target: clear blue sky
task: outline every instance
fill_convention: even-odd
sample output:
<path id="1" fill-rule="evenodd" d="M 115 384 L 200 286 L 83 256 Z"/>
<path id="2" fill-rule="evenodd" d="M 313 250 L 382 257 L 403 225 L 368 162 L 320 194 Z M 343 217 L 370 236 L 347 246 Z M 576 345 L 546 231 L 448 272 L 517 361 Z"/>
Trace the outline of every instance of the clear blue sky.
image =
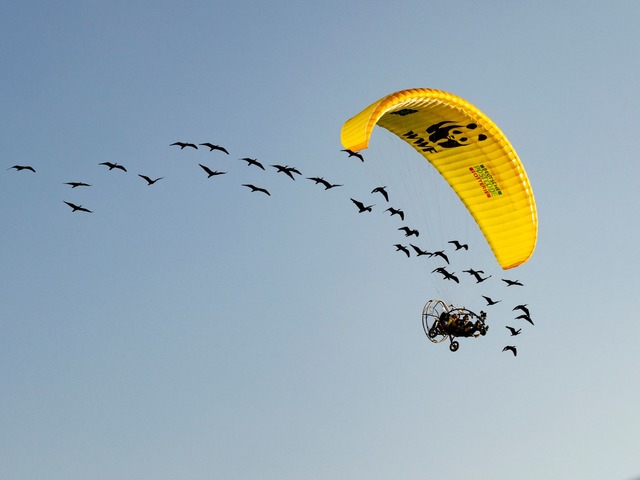
<path id="1" fill-rule="evenodd" d="M 0 174 L 0 477 L 15 480 L 164 479 L 492 479 L 632 480 L 640 475 L 640 404 L 637 296 L 640 280 L 637 121 L 640 69 L 639 2 L 449 2 L 399 1 L 153 2 L 135 1 L 9 2 L 0 18 L 0 135 L 2 139 Z M 540 222 L 538 248 L 529 263 L 507 274 L 500 271 L 478 241 L 474 259 L 495 275 L 521 279 L 526 285 L 490 312 L 491 329 L 486 338 L 464 342 L 457 353 L 426 341 L 419 317 L 424 301 L 440 294 L 430 272 L 394 252 L 399 233 L 370 190 L 388 174 L 359 164 L 339 151 L 342 122 L 387 93 L 417 86 L 453 92 L 478 106 L 504 130 L 525 164 L 536 197 Z M 529 303 L 536 325 L 512 341 L 503 325 L 512 323 L 511 300 Z M 264 173 L 237 160 L 246 156 L 298 167 L 304 176 L 293 182 L 270 167 Z M 230 153 L 179 150 L 168 145 L 181 140 L 222 144 Z M 425 228 L 442 232 L 465 216 L 457 204 L 438 207 L 447 220 Z M 366 155 L 384 163 L 389 142 L 378 130 Z M 377 201 L 372 215 L 358 215 L 348 197 Z M 326 192 L 303 177 L 318 175 L 345 186 Z M 416 200 L 412 212 L 426 220 L 434 209 Z M 247 191 L 243 182 L 269 187 L 271 197 Z M 209 180 L 197 163 L 229 173 Z M 84 205 L 95 213 L 71 212 L 63 200 Z M 126 165 L 127 173 L 97 165 L 108 160 Z M 500 350 L 510 341 L 519 347 L 517 358 Z M 31 164 L 38 172 L 7 170 L 14 164 Z M 137 174 L 164 178 L 149 188 Z M 85 181 L 93 186 L 71 190 L 68 181 Z"/>

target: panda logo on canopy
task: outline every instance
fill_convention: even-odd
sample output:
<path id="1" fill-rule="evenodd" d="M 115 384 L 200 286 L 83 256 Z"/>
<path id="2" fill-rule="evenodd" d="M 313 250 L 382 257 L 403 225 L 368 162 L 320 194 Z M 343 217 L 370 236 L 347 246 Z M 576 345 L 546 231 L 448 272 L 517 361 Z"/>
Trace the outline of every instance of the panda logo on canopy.
<path id="1" fill-rule="evenodd" d="M 478 126 L 474 123 L 470 123 L 465 126 L 449 121 L 443 121 L 427 127 L 426 131 L 429 135 L 428 139 L 430 143 L 435 144 L 443 148 L 453 148 L 467 145 L 473 142 L 486 140 L 487 136 L 481 133 L 473 132 Z"/>

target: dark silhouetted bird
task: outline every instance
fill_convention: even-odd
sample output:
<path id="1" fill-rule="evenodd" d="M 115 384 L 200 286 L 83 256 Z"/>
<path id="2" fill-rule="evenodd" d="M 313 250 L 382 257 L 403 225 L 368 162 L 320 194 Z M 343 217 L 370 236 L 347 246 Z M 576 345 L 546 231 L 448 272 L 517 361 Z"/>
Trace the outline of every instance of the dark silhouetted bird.
<path id="1" fill-rule="evenodd" d="M 390 207 L 384 211 L 389 211 L 391 216 L 396 215 L 398 215 L 403 221 L 404 219 L 404 212 L 401 210 Z"/>
<path id="2" fill-rule="evenodd" d="M 459 279 L 456 277 L 454 273 L 448 272 L 444 267 L 440 267 L 435 269 L 431 272 L 433 273 L 437 272 L 442 274 L 445 280 L 452 280 L 456 282 L 457 283 L 459 283 Z"/>
<path id="3" fill-rule="evenodd" d="M 386 186 L 381 186 L 373 189 L 371 193 L 378 193 L 382 194 L 386 201 L 389 202 L 389 198 L 388 193 L 386 190 Z"/>
<path id="4" fill-rule="evenodd" d="M 37 171 L 31 166 L 25 165 L 27 166 L 21 165 L 15 165 L 13 166 L 8 168 L 7 170 L 12 169 L 16 169 L 17 171 L 28 170 L 29 170 L 35 173 Z"/>
<path id="5" fill-rule="evenodd" d="M 293 173 L 295 173 L 301 176 L 301 172 L 294 167 L 285 166 L 279 165 L 270 165 L 273 167 L 277 169 L 277 171 L 283 173 L 287 175 L 292 179 L 295 180 Z"/>
<path id="6" fill-rule="evenodd" d="M 325 191 L 326 190 L 337 187 L 344 186 L 342 185 L 336 184 L 332 184 L 321 177 L 307 177 L 308 179 L 313 181 L 317 184 L 321 184 L 325 187 Z"/>
<path id="7" fill-rule="evenodd" d="M 471 268 L 467 269 L 469 270 L 465 270 L 462 272 L 468 273 L 473 276 L 477 276 L 484 273 L 484 271 L 479 270 L 477 271 Z"/>
<path id="8" fill-rule="evenodd" d="M 523 286 L 523 285 L 520 281 L 516 280 L 502 279 L 507 285 L 508 286 Z"/>
<path id="9" fill-rule="evenodd" d="M 414 229 L 410 229 L 409 227 L 405 226 L 398 228 L 398 230 L 401 230 L 405 232 L 405 236 L 407 237 L 410 236 L 414 236 L 418 237 L 419 235 L 419 231 Z"/>
<path id="10" fill-rule="evenodd" d="M 351 197 L 351 201 L 358 207 L 359 213 L 362 213 L 366 211 L 368 212 L 372 212 L 372 208 L 374 205 L 365 206 L 362 202 L 359 201 L 352 198 Z"/>
<path id="11" fill-rule="evenodd" d="M 517 357 L 517 351 L 516 346 L 512 346 L 508 345 L 509 346 L 505 346 L 502 351 L 504 352 L 507 351 L 511 351 L 515 357 L 516 355 Z"/>
<path id="12" fill-rule="evenodd" d="M 228 173 L 214 170 L 212 170 L 206 166 L 201 164 L 197 164 L 208 174 L 208 178 L 210 178 L 213 176 L 222 175 Z"/>
<path id="13" fill-rule="evenodd" d="M 140 174 L 137 175 L 142 178 L 146 181 L 149 186 L 152 185 L 158 181 L 164 177 L 159 177 L 155 179 L 151 179 L 150 177 Z"/>
<path id="14" fill-rule="evenodd" d="M 501 302 L 501 300 L 494 300 L 487 296 L 482 295 L 484 296 L 483 297 L 486 301 L 488 306 L 491 306 Z"/>
<path id="15" fill-rule="evenodd" d="M 244 186 L 250 188 L 252 192 L 261 192 L 265 194 L 270 196 L 270 192 L 264 188 L 258 187 L 251 184 L 244 184 L 241 186 Z"/>
<path id="16" fill-rule="evenodd" d="M 263 170 L 265 170 L 265 168 L 257 159 L 253 159 L 248 157 L 244 157 L 244 158 L 239 159 L 246 162 L 247 162 L 247 166 L 249 166 L 253 165 L 258 167 L 262 169 Z"/>
<path id="17" fill-rule="evenodd" d="M 186 147 L 189 147 L 195 149 L 199 148 L 195 145 L 196 144 L 186 142 L 176 142 L 170 145 L 171 146 L 180 146 L 182 150 L 183 149 Z"/>
<path id="18" fill-rule="evenodd" d="M 452 244 L 456 247 L 456 251 L 462 249 L 468 250 L 468 244 L 462 244 L 458 241 L 456 240 L 452 240 L 454 241 L 448 241 L 448 243 Z"/>
<path id="19" fill-rule="evenodd" d="M 90 186 L 92 185 L 82 182 L 67 182 L 64 184 L 72 186 L 70 187 L 73 188 L 84 186 Z"/>
<path id="20" fill-rule="evenodd" d="M 224 152 L 225 154 L 229 154 L 229 153 L 224 147 L 217 145 L 216 145 L 209 143 L 201 143 L 199 145 L 208 147 L 210 152 L 214 150 L 218 150 Z"/>
<path id="21" fill-rule="evenodd" d="M 94 213 L 92 211 L 80 205 L 76 205 L 72 203 L 66 201 L 62 201 L 70 207 L 72 208 L 72 212 L 79 211 L 90 213 Z"/>
<path id="22" fill-rule="evenodd" d="M 404 246 L 400 244 L 395 244 L 394 246 L 396 247 L 396 251 L 401 251 L 406 254 L 407 257 L 410 257 L 410 253 L 408 249 Z"/>
<path id="23" fill-rule="evenodd" d="M 450 263 L 447 256 L 444 252 L 445 251 L 436 251 L 431 253 L 430 257 L 437 256 L 443 258 L 447 263 L 448 264 Z"/>
<path id="24" fill-rule="evenodd" d="M 517 310 L 521 310 L 523 312 L 528 316 L 530 316 L 530 312 L 528 308 L 527 309 L 527 304 L 520 304 L 522 305 L 517 305 L 517 306 L 513 308 L 513 311 Z"/>
<path id="25" fill-rule="evenodd" d="M 410 245 L 414 250 L 416 252 L 417 256 L 424 256 L 422 255 L 432 256 L 432 253 L 421 249 L 421 248 L 415 245 L 411 244 Z"/>
<path id="26" fill-rule="evenodd" d="M 511 336 L 516 336 L 520 334 L 521 333 L 521 329 L 515 329 L 514 327 L 508 326 L 504 326 L 511 332 Z"/>
<path id="27" fill-rule="evenodd" d="M 534 323 L 528 314 L 524 314 L 516 317 L 516 319 L 523 319 L 528 322 L 532 325 L 534 325 Z"/>
<path id="28" fill-rule="evenodd" d="M 126 172 L 127 172 L 126 168 L 122 165 L 116 163 L 108 162 L 103 162 L 98 165 L 104 165 L 110 168 L 108 170 L 119 169 Z"/>
<path id="29" fill-rule="evenodd" d="M 344 149 L 340 151 L 342 151 L 347 153 L 349 157 L 353 157 L 354 156 L 361 160 L 363 162 L 364 162 L 364 158 L 363 157 L 359 152 L 355 152 L 351 150 L 347 149 Z"/>
<path id="30" fill-rule="evenodd" d="M 471 275 L 475 277 L 477 283 L 479 283 L 483 282 L 488 279 L 491 278 L 491 275 L 482 278 L 480 274 L 484 273 L 484 271 L 476 271 L 472 269 L 467 269 L 469 270 L 464 270 L 465 273 L 469 273 Z"/>

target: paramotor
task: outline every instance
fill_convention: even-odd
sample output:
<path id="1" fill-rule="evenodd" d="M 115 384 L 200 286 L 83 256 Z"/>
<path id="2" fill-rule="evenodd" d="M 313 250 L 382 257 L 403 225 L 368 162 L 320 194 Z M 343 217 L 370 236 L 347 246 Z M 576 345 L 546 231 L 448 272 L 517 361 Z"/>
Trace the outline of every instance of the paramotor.
<path id="1" fill-rule="evenodd" d="M 432 343 L 439 343 L 447 339 L 450 341 L 450 350 L 454 352 L 458 350 L 460 344 L 455 338 L 466 337 L 471 337 L 475 338 L 486 335 L 489 327 L 485 324 L 486 317 L 486 313 L 481 311 L 479 315 L 465 308 L 454 307 L 453 305 L 446 305 L 444 301 L 435 299 L 427 302 L 423 308 L 422 317 L 423 328 L 426 335 Z"/>

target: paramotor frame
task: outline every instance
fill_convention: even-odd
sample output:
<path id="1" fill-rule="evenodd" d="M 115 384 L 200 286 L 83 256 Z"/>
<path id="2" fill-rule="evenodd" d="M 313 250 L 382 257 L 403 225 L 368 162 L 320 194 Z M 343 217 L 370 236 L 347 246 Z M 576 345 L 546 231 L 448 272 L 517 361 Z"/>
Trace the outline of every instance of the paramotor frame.
<path id="1" fill-rule="evenodd" d="M 423 329 L 428 339 L 434 343 L 439 343 L 449 338 L 450 343 L 449 347 L 452 352 L 458 351 L 459 343 L 455 338 L 466 337 L 477 337 L 486 335 L 488 328 L 486 324 L 486 314 L 484 311 L 477 314 L 463 307 L 462 308 L 451 305 L 447 306 L 444 301 L 436 299 L 432 299 L 425 304 L 422 314 L 422 321 Z"/>

